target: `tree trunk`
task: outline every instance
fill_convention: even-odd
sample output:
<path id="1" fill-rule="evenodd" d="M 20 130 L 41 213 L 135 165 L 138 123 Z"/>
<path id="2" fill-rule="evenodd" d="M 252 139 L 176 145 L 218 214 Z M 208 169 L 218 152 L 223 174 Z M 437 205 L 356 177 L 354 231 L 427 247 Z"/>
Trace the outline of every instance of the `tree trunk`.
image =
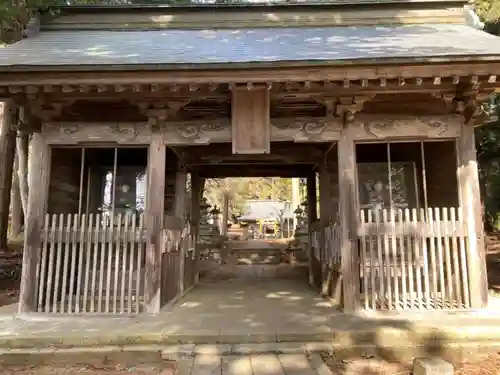
<path id="1" fill-rule="evenodd" d="M 28 161 L 29 139 L 29 134 L 25 133 L 19 133 L 16 141 L 16 145 L 18 162 L 18 167 L 17 171 L 18 177 L 19 188 L 21 199 L 23 212 L 26 217 L 27 215 L 28 195 L 29 191 L 28 182 Z"/>
<path id="2" fill-rule="evenodd" d="M 15 114 L 16 108 L 12 102 L 8 102 L 1 104 L 0 113 L 1 118 L 0 127 L 0 250 L 7 250 L 7 240 L 11 191 L 13 166 L 15 151 L 16 133 L 12 130 L 11 125 Z"/>
<path id="3" fill-rule="evenodd" d="M 22 231 L 23 221 L 23 212 L 19 187 L 19 181 L 17 173 L 13 173 L 12 176 L 11 201 L 11 221 L 10 232 L 13 237 L 18 237 Z M 16 156 L 14 163 L 14 171 L 17 171 L 18 167 L 18 159 Z"/>

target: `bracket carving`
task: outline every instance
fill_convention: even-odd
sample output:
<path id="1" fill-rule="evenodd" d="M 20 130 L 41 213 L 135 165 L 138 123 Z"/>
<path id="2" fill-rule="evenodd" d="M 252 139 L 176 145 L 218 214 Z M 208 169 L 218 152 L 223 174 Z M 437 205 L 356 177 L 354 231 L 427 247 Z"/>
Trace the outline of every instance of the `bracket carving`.
<path id="1" fill-rule="evenodd" d="M 365 102 L 370 100 L 376 95 L 371 95 L 360 96 L 348 97 L 341 97 L 339 104 L 337 104 L 336 112 L 339 117 L 346 123 L 350 123 L 350 122 L 354 121 L 355 115 L 363 110 L 363 106 Z"/>
<path id="2" fill-rule="evenodd" d="M 479 92 L 475 91 L 475 92 L 464 93 L 464 94 L 456 103 L 456 112 L 461 114 L 464 118 L 464 123 L 468 125 L 477 126 L 482 125 L 485 120 L 489 117 L 483 108 L 483 104 L 485 100 L 487 100 L 491 93 L 489 92 Z"/>
<path id="3" fill-rule="evenodd" d="M 48 102 L 41 100 L 37 101 L 32 101 L 25 103 L 29 108 L 29 112 L 33 115 L 41 119 L 41 121 L 53 121 L 57 118 L 61 116 L 64 107 L 72 104 L 73 102 L 72 100 L 68 101 L 58 102 Z"/>
<path id="4" fill-rule="evenodd" d="M 153 131 L 160 131 L 163 125 L 167 120 L 171 119 L 184 107 L 190 103 L 190 100 L 181 99 L 177 100 L 170 100 L 167 102 L 162 101 L 158 102 L 137 102 L 136 104 L 139 108 L 142 114 L 148 117 L 148 124 L 152 132 Z"/>

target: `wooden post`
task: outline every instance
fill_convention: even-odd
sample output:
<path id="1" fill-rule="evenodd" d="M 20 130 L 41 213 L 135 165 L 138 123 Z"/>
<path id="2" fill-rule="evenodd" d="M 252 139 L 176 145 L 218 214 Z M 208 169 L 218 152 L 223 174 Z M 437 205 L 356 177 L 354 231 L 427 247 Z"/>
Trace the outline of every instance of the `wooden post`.
<path id="1" fill-rule="evenodd" d="M 462 214 L 466 224 L 468 234 L 466 243 L 468 274 L 469 278 L 468 282 L 469 288 L 474 288 L 474 290 L 470 290 L 471 306 L 473 309 L 485 307 L 488 302 L 488 289 L 483 225 L 479 182 L 478 167 L 476 156 L 476 152 L 474 128 L 468 125 L 462 125 L 461 134 L 457 141 L 458 159 L 459 163 L 457 171 Z"/>
<path id="2" fill-rule="evenodd" d="M 320 170 L 319 174 L 320 204 L 320 245 L 321 249 L 320 254 L 320 258 L 322 273 L 322 282 L 321 291 L 322 295 L 327 295 L 329 288 L 328 278 L 329 265 L 327 264 L 326 241 L 325 231 L 331 220 L 331 215 L 332 201 L 331 192 L 332 190 L 330 185 L 332 184 L 331 175 L 324 165 Z"/>
<path id="3" fill-rule="evenodd" d="M 10 234 L 16 237 L 19 236 L 22 230 L 23 222 L 23 209 L 21 201 L 20 189 L 18 175 L 18 174 L 14 172 L 18 169 L 18 159 L 19 158 L 15 157 L 14 165 L 13 169 L 14 171 L 12 175 L 11 198 L 11 211 Z"/>
<path id="4" fill-rule="evenodd" d="M 185 168 L 179 165 L 176 175 L 175 191 L 174 210 L 174 216 L 179 217 L 184 219 L 186 215 L 186 186 L 187 174 Z"/>
<path id="5" fill-rule="evenodd" d="M 0 249 L 7 250 L 7 239 L 9 216 L 9 212 L 11 197 L 13 167 L 15 152 L 16 132 L 12 130 L 13 121 L 16 121 L 15 117 L 17 110 L 13 102 L 8 101 L 3 103 L 3 115 L 1 114 L 2 106 L 0 106 L 1 123 L 0 124 Z"/>
<path id="6" fill-rule="evenodd" d="M 41 234 L 44 226 L 44 217 L 46 213 L 49 191 L 51 160 L 51 150 L 40 133 L 35 133 L 32 138 L 31 145 L 31 151 L 34 156 L 29 158 L 30 181 L 29 186 L 33 187 L 29 192 L 27 216 L 26 219 L 25 237 L 20 292 L 19 313 L 35 312 L 37 307 L 36 301 L 37 281 L 37 269 L 42 242 Z"/>
<path id="7" fill-rule="evenodd" d="M 229 203 L 230 199 L 228 191 L 224 191 L 223 194 L 223 205 L 221 225 L 220 227 L 221 229 L 221 233 L 224 237 L 228 235 L 228 224 L 227 224 L 229 217 Z"/>
<path id="8" fill-rule="evenodd" d="M 316 175 L 313 171 L 307 178 L 307 199 L 308 221 L 308 259 L 309 277 L 309 281 L 310 285 L 314 285 L 313 264 L 312 234 L 313 230 L 313 224 L 317 219 L 317 210 L 316 181 Z"/>
<path id="9" fill-rule="evenodd" d="M 174 211 L 174 216 L 181 218 L 185 227 L 186 209 L 186 186 L 187 174 L 185 168 L 179 165 L 177 169 L 176 176 L 175 190 Z M 180 248 L 179 261 L 179 267 L 178 290 L 181 295 L 184 291 L 184 278 L 185 268 L 186 250 L 185 241 L 188 241 L 188 238 L 184 238 L 182 244 Z"/>
<path id="10" fill-rule="evenodd" d="M 359 206 L 356 191 L 356 163 L 355 144 L 347 126 L 342 130 L 338 145 L 339 190 L 339 223 L 341 227 L 341 272 L 343 292 L 343 301 L 344 311 L 350 313 L 356 312 L 359 308 L 360 304 L 360 272 L 359 268 L 360 264 L 357 242 L 358 216 Z"/>
<path id="11" fill-rule="evenodd" d="M 200 252 L 200 248 L 198 244 L 199 229 L 200 213 L 200 202 L 202 197 L 204 184 L 205 180 L 196 173 L 192 171 L 191 176 L 191 207 L 190 211 L 191 223 L 191 229 L 193 234 L 195 238 L 195 254 L 194 271 L 195 277 L 194 284 L 198 283 L 199 279 L 199 268 Z"/>
<path id="12" fill-rule="evenodd" d="M 298 223 L 297 217 L 294 212 L 297 209 L 301 202 L 300 201 L 300 179 L 298 178 L 292 178 L 292 199 L 291 201 L 293 217 L 293 225 L 292 232 L 295 236 L 295 231 L 297 227 Z"/>
<path id="13" fill-rule="evenodd" d="M 153 133 L 151 143 L 149 149 L 148 172 L 148 187 L 146 193 L 147 199 L 144 217 L 146 232 L 146 242 L 145 296 L 146 308 L 148 313 L 159 313 L 161 305 L 161 263 L 162 233 L 164 217 L 164 205 L 166 157 L 166 147 L 162 140 L 161 134 Z"/>

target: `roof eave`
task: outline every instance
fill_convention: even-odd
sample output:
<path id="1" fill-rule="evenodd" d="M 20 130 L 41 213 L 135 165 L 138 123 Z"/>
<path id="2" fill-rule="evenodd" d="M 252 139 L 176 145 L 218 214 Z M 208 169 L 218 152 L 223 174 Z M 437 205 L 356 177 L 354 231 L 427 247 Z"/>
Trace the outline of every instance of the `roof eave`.
<path id="1" fill-rule="evenodd" d="M 59 72 L 104 72 L 147 71 L 177 71 L 194 70 L 199 71 L 222 70 L 263 69 L 286 68 L 299 68 L 345 66 L 383 66 L 407 64 L 420 65 L 428 65 L 444 63 L 469 63 L 500 62 L 500 55 L 451 56 L 406 57 L 396 58 L 392 57 L 384 58 L 357 59 L 341 60 L 312 60 L 290 61 L 263 61 L 247 62 L 213 63 L 144 64 L 116 64 L 72 65 L 22 65 L 0 66 L 0 73 Z"/>
<path id="2" fill-rule="evenodd" d="M 431 4 L 429 5 L 446 4 L 446 6 L 467 4 L 469 0 L 362 0 L 347 2 L 344 0 L 316 0 L 299 3 L 281 3 L 271 0 L 267 3 L 247 3 L 223 4 L 137 4 L 125 4 L 61 5 L 53 8 L 66 13 L 85 13 L 104 12 L 111 13 L 115 12 L 146 11 L 185 10 L 194 11 L 198 10 L 203 11 L 214 9 L 229 11 L 236 10 L 240 11 L 245 9 L 254 10 L 264 10 L 269 11 L 274 10 L 309 9 L 346 7 L 387 6 L 392 6 L 401 4 L 405 6 Z"/>

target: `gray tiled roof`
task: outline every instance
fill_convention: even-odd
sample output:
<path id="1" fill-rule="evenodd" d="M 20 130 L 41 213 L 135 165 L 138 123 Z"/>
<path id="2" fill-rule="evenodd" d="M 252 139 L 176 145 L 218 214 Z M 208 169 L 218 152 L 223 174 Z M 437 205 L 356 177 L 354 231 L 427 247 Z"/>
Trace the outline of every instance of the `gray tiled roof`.
<path id="1" fill-rule="evenodd" d="M 160 30 L 138 31 L 46 31 L 0 50 L 0 68 L 23 66 L 92 65 L 136 65 L 147 64 L 162 65 L 223 63 L 330 61 L 396 57 L 413 58 L 464 56 L 500 56 L 500 38 L 464 25 L 440 25 L 342 27 L 235 29 L 213 30 Z"/>

